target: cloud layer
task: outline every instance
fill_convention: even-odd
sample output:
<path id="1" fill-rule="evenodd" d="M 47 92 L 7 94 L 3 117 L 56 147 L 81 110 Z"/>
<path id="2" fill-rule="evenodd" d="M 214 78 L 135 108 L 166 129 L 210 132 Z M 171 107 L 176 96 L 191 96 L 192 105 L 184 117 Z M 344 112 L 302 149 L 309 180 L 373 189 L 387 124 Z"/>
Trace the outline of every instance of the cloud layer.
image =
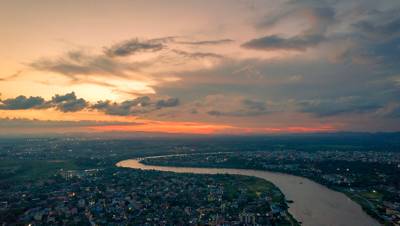
<path id="1" fill-rule="evenodd" d="M 109 115 L 140 115 L 148 113 L 166 108 L 175 107 L 179 105 L 179 100 L 176 98 L 170 98 L 166 99 L 154 100 L 146 96 L 142 96 L 144 97 L 139 97 L 134 99 L 121 102 L 122 103 L 117 103 L 109 101 L 100 101 L 90 107 L 92 108 L 105 113 Z"/>
<path id="2" fill-rule="evenodd" d="M 115 44 L 109 48 L 105 48 L 105 53 L 109 56 L 113 57 L 116 56 L 123 57 L 142 52 L 148 52 L 146 51 L 155 52 L 162 50 L 166 46 L 160 41 L 162 40 L 154 40 L 140 41 L 137 39 L 131 39 L 133 40 L 129 40 L 119 43 Z"/>
<path id="3" fill-rule="evenodd" d="M 46 101 L 41 97 L 26 97 L 22 95 L 15 98 L 9 98 L 4 100 L 0 100 L 0 110 L 17 110 L 40 109 L 47 109 L 52 108 L 65 113 L 72 112 L 76 112 L 84 110 L 96 110 L 109 115 L 140 115 L 167 108 L 177 107 L 179 105 L 179 101 L 177 98 L 153 99 L 147 96 L 138 97 L 134 99 L 124 101 L 120 103 L 112 102 L 108 100 L 102 101 L 92 104 L 82 98 L 77 98 L 74 92 L 63 95 L 56 94 L 50 100 Z"/>
<path id="4" fill-rule="evenodd" d="M 31 60 L 14 70 L 7 70 L 0 80 L 0 87 L 3 94 L 0 104 L 0 111 L 53 109 L 64 116 L 72 112 L 98 113 L 106 117 L 135 116 L 150 120 L 208 123 L 223 122 L 233 127 L 240 126 L 265 131 L 261 128 L 305 128 L 312 127 L 347 130 L 373 131 L 382 130 L 400 130 L 400 3 L 396 1 L 357 0 L 285 1 L 239 1 L 233 5 L 230 0 L 205 1 L 168 2 L 168 7 L 155 7 L 148 3 L 131 2 L 118 9 L 127 13 L 119 23 L 110 20 L 111 28 L 88 34 L 70 32 L 73 36 L 65 35 L 66 39 L 74 39 L 64 48 L 52 48 L 52 42 L 31 44 L 37 46 L 45 45 L 47 47 L 20 58 L 19 64 Z M 80 95 L 73 93 L 53 95 L 55 85 L 65 93 L 74 90 Z M 131 4 L 147 13 L 131 15 Z M 31 40 L 19 43 L 25 47 Z M 38 86 L 40 93 L 33 93 Z M 159 0 L 156 4 L 166 4 Z"/>

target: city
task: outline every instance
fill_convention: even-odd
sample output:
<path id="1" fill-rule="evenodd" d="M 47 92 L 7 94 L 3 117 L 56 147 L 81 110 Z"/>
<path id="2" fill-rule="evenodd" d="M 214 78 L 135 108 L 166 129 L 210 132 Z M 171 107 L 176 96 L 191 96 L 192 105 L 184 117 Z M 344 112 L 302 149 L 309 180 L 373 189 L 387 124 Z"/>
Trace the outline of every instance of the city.
<path id="1" fill-rule="evenodd" d="M 359 148 L 375 148 L 372 144 L 355 143 L 343 150 L 324 150 L 332 146 L 319 144 L 322 151 L 316 151 L 315 144 L 307 151 L 308 138 L 298 139 L 299 143 L 303 142 L 303 150 L 284 149 L 296 144 L 287 143 L 291 138 L 281 138 L 279 145 L 267 141 L 275 138 L 226 138 L 165 139 L 123 139 L 53 138 L 3 139 L 0 143 L 1 181 L 0 194 L 0 220 L 4 225 L 25 224 L 39 225 L 43 224 L 142 225 L 300 225 L 287 210 L 292 200 L 287 200 L 276 186 L 264 180 L 252 177 L 222 174 L 215 175 L 193 174 L 184 174 L 120 168 L 115 165 L 120 160 L 149 156 L 168 155 L 164 157 L 152 158 L 141 158 L 143 163 L 149 165 L 234 168 L 281 172 L 309 178 L 345 194 L 361 205 L 366 212 L 383 223 L 395 225 L 399 222 L 400 194 L 399 184 L 400 166 L 400 151 L 360 151 Z M 400 144 L 392 144 L 397 150 Z M 341 149 L 342 145 L 338 145 L 336 149 Z M 323 138 L 320 143 L 326 142 Z"/>
<path id="2" fill-rule="evenodd" d="M 324 151 L 308 152 L 292 150 L 281 151 L 237 152 L 233 153 L 190 155 L 146 159 L 142 162 L 149 164 L 171 166 L 212 167 L 233 168 L 254 169 L 281 172 L 306 177 L 344 193 L 357 202 L 370 214 L 385 223 L 396 224 L 400 223 L 400 186 L 399 182 L 400 168 L 400 153 L 396 152 L 350 151 Z"/>
<path id="3" fill-rule="evenodd" d="M 111 143 L 122 144 L 126 145 L 130 141 L 102 141 L 104 145 L 99 145 L 99 141 L 73 139 L 31 140 L 26 140 L 13 140 L 0 143 L 1 163 L 11 161 L 18 155 L 18 166 L 9 164 L 0 164 L 2 172 L 1 177 L 0 198 L 1 204 L 0 213 L 0 221 L 5 225 L 23 224 L 30 225 L 62 224 L 71 225 L 79 224 L 104 225 L 240 225 L 248 224 L 257 225 L 299 225 L 288 212 L 285 198 L 278 188 L 266 181 L 249 177 L 222 175 L 213 176 L 169 173 L 161 173 L 154 171 L 148 171 L 121 169 L 112 165 L 113 161 L 106 155 L 100 157 L 100 153 L 108 152 L 113 153 L 107 146 Z M 89 152 L 80 157 L 88 160 L 77 159 L 75 155 L 65 155 L 57 147 L 74 146 L 93 146 L 97 148 L 107 148 L 106 150 Z M 37 160 L 48 166 L 43 166 L 48 173 L 32 178 L 36 173 L 23 171 L 23 164 L 37 164 Z M 66 164 L 67 161 L 81 163 L 81 169 L 71 168 L 72 163 Z M 30 178 L 22 177 L 28 173 Z M 9 147 L 13 147 L 14 151 L 10 152 Z M 89 168 L 95 166 L 99 168 Z"/>

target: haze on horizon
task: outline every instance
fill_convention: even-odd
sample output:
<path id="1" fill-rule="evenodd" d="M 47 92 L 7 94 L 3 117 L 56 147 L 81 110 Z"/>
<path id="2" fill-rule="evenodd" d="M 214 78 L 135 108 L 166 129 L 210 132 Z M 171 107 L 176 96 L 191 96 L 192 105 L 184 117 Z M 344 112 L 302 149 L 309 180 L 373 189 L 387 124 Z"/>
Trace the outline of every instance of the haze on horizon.
<path id="1" fill-rule="evenodd" d="M 0 10 L 0 25 L 2 29 L 0 43 L 0 135 L 78 132 L 132 132 L 210 134 L 254 134 L 353 131 L 400 131 L 400 2 L 396 0 L 331 0 L 311 1 L 242 0 L 198 1 L 172 0 L 127 1 L 87 0 L 56 1 L 44 0 L 3 1 Z"/>

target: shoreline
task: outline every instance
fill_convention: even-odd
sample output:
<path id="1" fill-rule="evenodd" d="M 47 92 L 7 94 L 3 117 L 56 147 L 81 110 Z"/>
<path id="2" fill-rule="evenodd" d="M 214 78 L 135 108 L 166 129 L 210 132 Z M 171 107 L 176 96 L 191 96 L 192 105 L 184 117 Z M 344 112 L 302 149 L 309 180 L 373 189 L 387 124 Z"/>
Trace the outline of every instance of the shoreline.
<path id="1" fill-rule="evenodd" d="M 272 183 L 281 190 L 285 197 L 285 200 L 290 200 L 295 202 L 293 203 L 286 201 L 289 207 L 289 213 L 299 222 L 304 222 L 304 217 L 308 218 L 305 213 L 304 216 L 298 216 L 301 211 L 299 213 L 300 204 L 295 200 L 291 197 L 288 197 L 287 192 L 282 190 L 281 186 L 268 178 L 269 177 L 261 174 L 275 175 L 275 177 L 284 177 L 295 178 L 298 180 L 304 181 L 307 184 L 313 184 L 314 188 L 317 187 L 317 190 L 328 190 L 332 192 L 340 194 L 335 196 L 339 196 L 341 195 L 352 201 L 362 212 L 364 214 L 370 218 L 369 222 L 373 225 L 381 225 L 376 219 L 369 215 L 359 203 L 353 200 L 345 193 L 333 188 L 326 185 L 320 183 L 307 177 L 291 174 L 285 172 L 273 171 L 268 171 L 256 169 L 243 168 L 237 167 L 226 167 L 222 168 L 214 166 L 212 167 L 202 166 L 189 166 L 165 164 L 161 164 L 155 165 L 141 162 L 148 158 L 157 158 L 180 155 L 190 155 L 197 154 L 195 155 L 210 154 L 219 154 L 214 152 L 215 153 L 200 153 L 182 154 L 178 154 L 158 156 L 152 156 L 148 157 L 124 160 L 123 160 L 115 164 L 119 167 L 135 168 L 139 168 L 145 170 L 154 170 L 180 172 L 184 172 L 185 169 L 189 170 L 198 171 L 202 172 L 187 172 L 190 173 L 199 173 L 203 172 L 207 173 L 206 170 L 211 170 L 212 172 L 208 174 L 213 174 L 217 172 L 224 173 L 235 174 L 258 177 L 266 180 Z M 128 161 L 133 161 L 139 165 L 132 167 L 133 166 L 122 165 Z M 301 207 L 304 208 L 307 210 L 307 207 Z M 301 181 L 300 184 L 304 184 Z M 362 218 L 364 216 L 358 216 Z"/>

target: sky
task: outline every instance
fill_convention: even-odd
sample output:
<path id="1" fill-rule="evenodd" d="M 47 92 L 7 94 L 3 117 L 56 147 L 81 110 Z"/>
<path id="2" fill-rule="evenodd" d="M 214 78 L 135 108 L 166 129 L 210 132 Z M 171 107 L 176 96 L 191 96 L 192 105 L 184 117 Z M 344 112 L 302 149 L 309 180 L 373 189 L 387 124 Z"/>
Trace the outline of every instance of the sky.
<path id="1" fill-rule="evenodd" d="M 197 134 L 264 134 L 349 131 L 376 132 L 400 131 L 400 0 L 305 0 L 301 1 L 289 0 L 168 0 L 74 0 L 64 1 L 42 0 L 3 0 L 0 9 L 0 135 L 11 134 L 126 132 Z"/>

